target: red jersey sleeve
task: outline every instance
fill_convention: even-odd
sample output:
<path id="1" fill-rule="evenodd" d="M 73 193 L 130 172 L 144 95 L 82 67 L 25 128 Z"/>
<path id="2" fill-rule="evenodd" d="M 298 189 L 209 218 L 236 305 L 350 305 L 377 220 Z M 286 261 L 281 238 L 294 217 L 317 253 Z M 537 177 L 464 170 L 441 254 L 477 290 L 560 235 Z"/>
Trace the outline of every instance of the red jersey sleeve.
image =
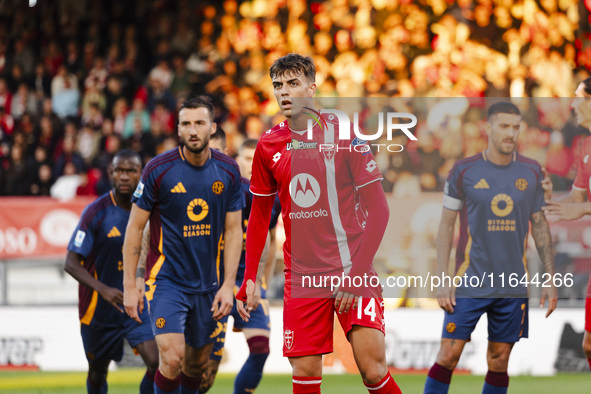
<path id="1" fill-rule="evenodd" d="M 587 180 L 584 173 L 584 161 L 586 156 L 588 161 L 589 157 L 585 153 L 585 149 L 587 144 L 584 144 L 580 155 L 577 162 L 577 171 L 575 179 L 573 183 L 573 188 L 581 190 L 587 190 L 588 181 Z"/>
<path id="2" fill-rule="evenodd" d="M 349 167 L 355 186 L 362 187 L 375 181 L 382 180 L 383 178 L 373 155 L 367 142 L 355 138 L 351 143 L 352 148 L 350 153 L 348 153 L 348 161 Z"/>
<path id="3" fill-rule="evenodd" d="M 260 141 L 254 154 L 251 179 L 250 190 L 253 194 L 261 196 L 268 196 L 276 194 L 277 190 L 277 184 L 275 178 L 274 178 L 269 164 L 272 159 L 269 155 L 269 147 L 262 141 Z"/>

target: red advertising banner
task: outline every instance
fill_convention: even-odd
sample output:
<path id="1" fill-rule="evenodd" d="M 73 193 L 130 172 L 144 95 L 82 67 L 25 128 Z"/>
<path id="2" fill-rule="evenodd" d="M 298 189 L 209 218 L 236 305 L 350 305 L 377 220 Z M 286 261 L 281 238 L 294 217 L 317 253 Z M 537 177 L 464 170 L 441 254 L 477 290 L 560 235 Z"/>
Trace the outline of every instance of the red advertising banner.
<path id="1" fill-rule="evenodd" d="M 6 259 L 59 256 L 65 255 L 68 243 L 83 210 L 94 198 L 79 198 L 66 202 L 61 202 L 48 197 L 8 197 L 0 199 L 0 259 Z"/>

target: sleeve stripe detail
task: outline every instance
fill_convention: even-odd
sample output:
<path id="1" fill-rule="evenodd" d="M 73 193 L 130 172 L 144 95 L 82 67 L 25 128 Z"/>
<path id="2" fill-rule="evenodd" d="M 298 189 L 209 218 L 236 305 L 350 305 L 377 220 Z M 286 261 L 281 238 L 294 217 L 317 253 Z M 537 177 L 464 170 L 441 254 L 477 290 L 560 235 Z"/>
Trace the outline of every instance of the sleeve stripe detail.
<path id="1" fill-rule="evenodd" d="M 273 196 L 278 192 L 276 192 L 269 194 L 265 194 L 257 193 L 252 190 L 252 188 L 249 188 L 249 191 L 253 194 L 257 196 Z"/>
<path id="2" fill-rule="evenodd" d="M 368 185 L 377 181 L 382 181 L 383 179 L 383 177 L 379 177 L 381 178 L 377 178 L 369 181 L 361 185 L 355 187 L 359 188 L 358 189 Z"/>
<path id="3" fill-rule="evenodd" d="M 448 195 L 444 195 L 443 202 L 443 206 L 448 209 L 456 211 L 458 211 L 462 208 L 463 202 L 464 201 L 455 198 Z"/>

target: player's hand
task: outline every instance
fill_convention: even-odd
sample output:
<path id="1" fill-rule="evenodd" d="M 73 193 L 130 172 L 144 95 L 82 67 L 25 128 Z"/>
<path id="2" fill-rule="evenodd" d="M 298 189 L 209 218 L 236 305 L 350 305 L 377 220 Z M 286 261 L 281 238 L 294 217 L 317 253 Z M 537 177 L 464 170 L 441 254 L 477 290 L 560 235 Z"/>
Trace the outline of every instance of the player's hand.
<path id="1" fill-rule="evenodd" d="M 257 283 L 255 287 L 255 291 L 253 295 L 252 303 L 253 307 L 253 310 L 256 310 L 258 308 L 262 295 L 261 282 L 260 284 L 257 280 Z"/>
<path id="2" fill-rule="evenodd" d="M 557 307 L 557 291 L 553 285 L 549 287 L 543 287 L 541 294 L 540 301 L 540 308 L 544 308 L 546 298 L 548 298 L 549 304 L 548 302 L 548 307 L 547 312 L 545 317 L 548 318 Z"/>
<path id="3" fill-rule="evenodd" d="M 145 282 L 144 278 L 140 277 L 136 277 L 136 286 L 139 292 L 139 314 L 143 313 L 144 307 L 145 284 Z"/>
<path id="4" fill-rule="evenodd" d="M 454 312 L 454 307 L 456 306 L 455 287 L 438 287 L 436 294 L 439 305 L 442 309 L 451 314 Z"/>
<path id="5" fill-rule="evenodd" d="M 123 305 L 123 292 L 116 288 L 108 287 L 110 286 L 105 286 L 100 292 L 101 296 L 109 303 L 122 313 L 124 313 L 123 309 L 119 305 Z"/>
<path id="6" fill-rule="evenodd" d="M 213 302 L 211 310 L 213 313 L 213 317 L 216 321 L 228 315 L 232 311 L 234 297 L 233 296 L 233 286 L 222 285 L 216 294 Z"/>
<path id="7" fill-rule="evenodd" d="M 139 301 L 140 297 L 140 293 L 136 286 L 129 287 L 125 287 L 123 294 L 123 304 L 126 312 L 129 317 L 141 324 L 141 320 L 139 319 L 138 310 Z"/>
<path id="8" fill-rule="evenodd" d="M 541 183 L 542 188 L 544 191 L 544 196 L 546 202 L 550 201 L 552 197 L 553 185 L 553 184 L 549 175 L 547 171 L 543 166 L 542 168 L 542 172 L 544 176 Z"/>
<path id="9" fill-rule="evenodd" d="M 250 312 L 254 310 L 253 307 L 253 301 L 255 290 L 255 284 L 252 280 L 248 279 L 242 285 L 240 289 L 236 295 L 237 305 L 237 309 L 243 321 L 248 322 L 250 318 Z M 246 304 L 247 305 L 241 300 L 246 299 Z"/>
<path id="10" fill-rule="evenodd" d="M 585 208 L 584 204 L 578 203 L 563 203 L 555 201 L 547 201 L 545 206 L 543 208 L 544 213 L 546 217 L 549 222 L 554 222 L 562 220 L 573 220 L 578 219 L 585 215 Z"/>
<path id="11" fill-rule="evenodd" d="M 335 307 L 338 308 L 338 313 L 347 313 L 351 308 L 356 310 L 358 303 L 359 297 L 353 294 L 341 291 L 337 291 L 335 302 Z"/>

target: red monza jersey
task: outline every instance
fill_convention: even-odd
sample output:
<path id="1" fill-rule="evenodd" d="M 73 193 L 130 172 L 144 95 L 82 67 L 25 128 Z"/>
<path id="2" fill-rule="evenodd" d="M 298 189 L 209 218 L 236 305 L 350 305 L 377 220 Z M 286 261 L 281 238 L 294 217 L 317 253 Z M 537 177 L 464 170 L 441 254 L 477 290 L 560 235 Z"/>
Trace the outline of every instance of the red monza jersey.
<path id="1" fill-rule="evenodd" d="M 577 164 L 577 171 L 575 180 L 574 180 L 572 188 L 581 191 L 586 191 L 587 195 L 587 200 L 591 202 L 591 138 L 587 137 L 583 143 Z M 588 282 L 586 298 L 591 298 L 591 277 Z M 590 327 L 591 325 L 591 311 L 587 312 Z"/>
<path id="2" fill-rule="evenodd" d="M 292 131 L 286 120 L 263 134 L 255 150 L 250 190 L 255 195 L 268 196 L 279 193 L 286 236 L 284 247 L 286 270 L 303 275 L 349 271 L 361 243 L 366 222 L 366 213 L 361 207 L 359 188 L 382 179 L 381 173 L 366 141 L 356 138 L 351 127 L 349 139 L 339 140 L 338 121 L 333 115 L 321 115 L 325 121 L 315 125 L 310 140 L 307 131 Z"/>

